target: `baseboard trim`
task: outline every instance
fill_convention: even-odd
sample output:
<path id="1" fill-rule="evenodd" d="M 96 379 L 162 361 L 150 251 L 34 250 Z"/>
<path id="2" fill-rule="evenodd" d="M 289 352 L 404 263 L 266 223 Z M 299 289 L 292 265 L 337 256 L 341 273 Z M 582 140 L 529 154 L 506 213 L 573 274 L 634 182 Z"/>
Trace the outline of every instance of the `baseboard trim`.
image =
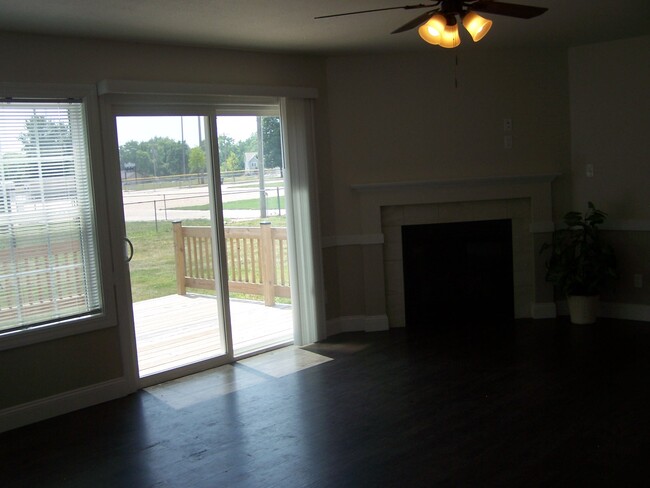
<path id="1" fill-rule="evenodd" d="M 607 302 L 600 302 L 598 317 L 648 322 L 650 322 L 650 305 L 630 304 Z M 569 311 L 567 302 L 563 300 L 557 302 L 558 315 L 569 315 Z"/>
<path id="2" fill-rule="evenodd" d="M 557 308 L 555 302 L 541 302 L 539 303 L 531 303 L 531 317 L 534 319 L 542 319 L 557 318 Z"/>
<path id="3" fill-rule="evenodd" d="M 600 306 L 600 312 L 599 316 L 610 318 L 614 318 L 621 319 L 639 321 L 650 322 L 650 306 L 646 305 L 630 304 L 624 304 L 603 302 Z"/>
<path id="4" fill-rule="evenodd" d="M 358 316 L 346 316 L 333 319 L 327 321 L 327 337 L 346 332 L 355 332 L 360 331 L 369 332 L 386 330 L 390 329 L 387 315 L 366 316 L 360 315 Z"/>
<path id="5" fill-rule="evenodd" d="M 3 432 L 61 415 L 111 400 L 125 396 L 130 393 L 129 382 L 124 378 L 120 378 L 77 389 L 4 409 L 0 411 L 0 432 Z"/>
<path id="6" fill-rule="evenodd" d="M 378 315 L 374 316 L 365 316 L 365 331 L 370 332 L 388 330 L 389 328 L 389 323 L 387 315 Z"/>

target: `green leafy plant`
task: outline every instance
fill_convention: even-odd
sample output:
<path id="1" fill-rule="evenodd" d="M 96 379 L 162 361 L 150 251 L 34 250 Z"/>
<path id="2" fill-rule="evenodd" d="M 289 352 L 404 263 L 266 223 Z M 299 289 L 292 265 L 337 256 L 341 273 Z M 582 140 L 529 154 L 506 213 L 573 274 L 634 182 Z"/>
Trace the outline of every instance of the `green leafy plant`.
<path id="1" fill-rule="evenodd" d="M 567 227 L 553 232 L 552 243 L 545 243 L 542 247 L 540 252 L 550 251 L 550 257 L 547 262 L 546 280 L 552 283 L 567 296 L 573 295 L 592 296 L 599 295 L 609 280 L 617 277 L 617 265 L 615 255 L 611 246 L 601 240 L 598 226 L 605 221 L 607 214 L 595 208 L 594 203 L 588 202 L 588 210 L 584 214 L 574 211 L 568 212 L 563 219 Z"/>

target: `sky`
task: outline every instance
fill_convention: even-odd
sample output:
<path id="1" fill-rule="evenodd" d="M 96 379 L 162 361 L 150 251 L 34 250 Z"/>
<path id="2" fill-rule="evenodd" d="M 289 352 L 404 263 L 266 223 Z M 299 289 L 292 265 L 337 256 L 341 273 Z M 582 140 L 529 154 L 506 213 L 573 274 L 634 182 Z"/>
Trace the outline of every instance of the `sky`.
<path id="1" fill-rule="evenodd" d="M 175 140 L 181 140 L 181 136 L 190 147 L 194 147 L 198 145 L 200 131 L 203 139 L 203 126 L 199 127 L 201 117 L 193 116 L 121 116 L 116 118 L 117 122 L 119 146 L 131 140 L 140 142 L 149 140 L 154 137 L 169 137 Z M 257 131 L 256 116 L 217 116 L 217 128 L 219 135 L 228 135 L 237 141 L 246 139 Z"/>

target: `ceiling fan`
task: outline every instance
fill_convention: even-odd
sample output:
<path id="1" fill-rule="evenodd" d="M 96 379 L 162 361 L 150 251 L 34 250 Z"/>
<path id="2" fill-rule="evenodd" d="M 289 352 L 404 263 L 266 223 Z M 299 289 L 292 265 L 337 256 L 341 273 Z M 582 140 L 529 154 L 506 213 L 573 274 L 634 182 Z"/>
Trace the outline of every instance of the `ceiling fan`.
<path id="1" fill-rule="evenodd" d="M 421 9 L 429 9 L 395 30 L 391 34 L 401 33 L 418 27 L 418 32 L 422 39 L 431 44 L 438 45 L 445 48 L 457 47 L 460 43 L 457 18 L 462 21 L 463 25 L 470 34 L 475 43 L 481 40 L 490 29 L 493 21 L 482 17 L 475 12 L 479 12 L 528 19 L 541 15 L 548 10 L 547 8 L 516 4 L 490 0 L 437 0 L 430 3 L 380 8 L 319 16 L 314 19 L 320 19 L 400 9 L 408 10 Z"/>

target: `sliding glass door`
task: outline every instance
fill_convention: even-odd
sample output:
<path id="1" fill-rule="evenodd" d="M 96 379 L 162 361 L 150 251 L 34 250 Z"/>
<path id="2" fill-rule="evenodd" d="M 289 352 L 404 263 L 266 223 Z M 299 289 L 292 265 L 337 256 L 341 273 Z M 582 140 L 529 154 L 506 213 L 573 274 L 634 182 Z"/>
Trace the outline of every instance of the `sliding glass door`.
<path id="1" fill-rule="evenodd" d="M 289 254 L 287 234 L 287 208 L 285 196 L 285 168 L 283 159 L 279 107 L 270 107 L 264 110 L 220 112 L 216 119 L 221 179 L 222 215 L 226 248 L 230 321 L 235 356 L 239 357 L 293 341 L 293 324 L 289 270 Z"/>
<path id="2" fill-rule="evenodd" d="M 218 173 L 212 165 L 212 145 L 209 140 L 213 123 L 206 115 L 122 115 L 115 118 L 118 139 L 124 220 L 130 256 L 128 263 L 139 374 L 141 379 L 180 369 L 194 368 L 196 364 L 209 364 L 219 358 L 226 358 L 230 349 L 228 329 L 220 302 L 220 273 L 217 230 L 220 223 L 216 202 L 218 197 Z"/>
<path id="3" fill-rule="evenodd" d="M 200 110 L 125 106 L 115 110 L 114 121 L 120 170 L 122 210 L 127 250 L 132 319 L 140 383 L 146 385 L 180 376 L 293 342 L 294 333 L 289 270 L 290 255 L 285 194 L 285 169 L 283 157 L 279 108 L 275 106 L 235 109 L 231 107 L 224 113 L 217 107 L 204 107 Z"/>

